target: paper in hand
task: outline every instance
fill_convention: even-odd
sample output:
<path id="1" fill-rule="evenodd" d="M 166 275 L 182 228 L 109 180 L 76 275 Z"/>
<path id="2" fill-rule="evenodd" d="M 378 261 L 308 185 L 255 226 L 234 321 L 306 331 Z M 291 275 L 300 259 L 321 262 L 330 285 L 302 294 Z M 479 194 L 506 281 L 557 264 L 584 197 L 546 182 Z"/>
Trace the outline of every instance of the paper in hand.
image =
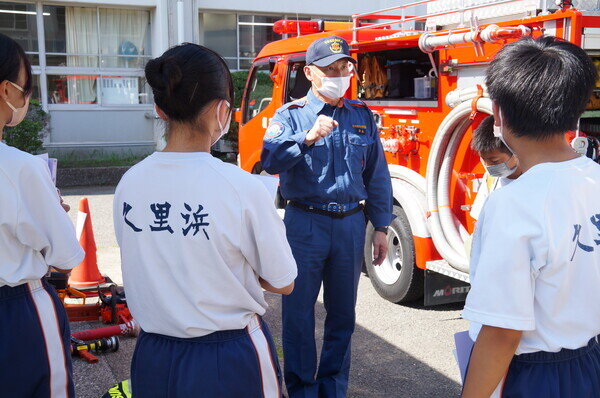
<path id="1" fill-rule="evenodd" d="M 471 339 L 468 331 L 464 331 L 455 334 L 454 337 L 456 349 L 456 358 L 459 368 L 462 382 L 464 385 L 466 373 L 474 343 Z"/>
<path id="2" fill-rule="evenodd" d="M 42 153 L 44 154 L 35 155 L 45 161 L 46 161 L 53 183 L 56 185 L 57 167 L 57 159 L 53 158 L 49 158 L 49 157 L 48 153 Z"/>
<path id="3" fill-rule="evenodd" d="M 459 367 L 462 383 L 464 385 L 471 355 L 474 345 L 474 341 L 470 338 L 468 330 L 454 334 L 454 338 L 456 347 L 453 351 Z M 502 387 L 504 384 L 504 377 L 490 397 L 491 398 L 501 398 Z"/>
<path id="4" fill-rule="evenodd" d="M 279 178 L 274 176 L 266 175 L 261 175 L 253 174 L 253 176 L 263 183 L 273 200 L 274 201 L 276 200 L 277 190 L 279 186 Z"/>

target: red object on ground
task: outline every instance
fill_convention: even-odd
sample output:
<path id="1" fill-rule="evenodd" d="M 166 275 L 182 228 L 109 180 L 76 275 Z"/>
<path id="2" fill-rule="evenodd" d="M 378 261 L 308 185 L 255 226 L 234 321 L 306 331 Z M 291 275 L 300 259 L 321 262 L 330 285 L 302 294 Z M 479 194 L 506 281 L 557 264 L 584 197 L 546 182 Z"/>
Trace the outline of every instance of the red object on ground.
<path id="1" fill-rule="evenodd" d="M 69 280 L 69 285 L 76 287 L 88 287 L 103 284 L 106 280 L 100 273 L 97 264 L 96 245 L 92 226 L 91 215 L 87 198 L 81 198 L 79 206 L 79 212 L 77 222 L 77 231 L 80 244 L 85 252 L 85 257 L 81 264 L 75 267 L 72 271 Z"/>
<path id="2" fill-rule="evenodd" d="M 85 362 L 92 363 L 96 363 L 99 361 L 98 357 L 97 357 L 86 350 L 81 350 L 76 352 L 76 354 L 80 356 L 83 359 L 87 361 Z"/>
<path id="3" fill-rule="evenodd" d="M 131 321 L 118 325 L 111 326 L 93 329 L 72 333 L 72 336 L 78 339 L 83 340 L 92 340 L 110 337 L 117 335 L 136 336 L 139 334 L 139 325 L 132 319 Z"/>

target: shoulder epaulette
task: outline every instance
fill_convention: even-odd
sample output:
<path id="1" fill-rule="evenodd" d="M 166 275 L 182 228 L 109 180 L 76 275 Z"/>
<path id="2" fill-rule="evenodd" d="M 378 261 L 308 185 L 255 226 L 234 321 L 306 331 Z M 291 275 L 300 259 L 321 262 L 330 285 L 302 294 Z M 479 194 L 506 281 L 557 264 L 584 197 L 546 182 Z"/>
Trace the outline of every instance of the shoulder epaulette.
<path id="1" fill-rule="evenodd" d="M 287 103 L 282 106 L 280 110 L 291 109 L 300 107 L 304 107 L 308 102 L 308 100 L 304 97 L 297 100 Z"/>
<path id="2" fill-rule="evenodd" d="M 359 100 L 349 100 L 350 105 L 353 106 L 357 107 L 368 108 L 368 107 L 363 101 Z"/>

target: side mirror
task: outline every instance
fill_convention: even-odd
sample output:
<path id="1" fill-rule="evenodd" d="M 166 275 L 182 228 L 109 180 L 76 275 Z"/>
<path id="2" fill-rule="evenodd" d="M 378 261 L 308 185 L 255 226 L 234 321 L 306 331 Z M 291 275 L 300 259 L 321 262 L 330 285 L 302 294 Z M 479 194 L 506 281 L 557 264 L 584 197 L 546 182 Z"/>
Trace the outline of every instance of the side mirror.
<path id="1" fill-rule="evenodd" d="M 270 77 L 276 86 L 280 85 L 281 82 L 283 78 L 284 64 L 284 58 L 280 57 L 276 60 L 271 59 L 269 62 L 270 62 L 270 71 L 271 69 Z"/>
<path id="2" fill-rule="evenodd" d="M 235 108 L 233 112 L 233 115 L 234 121 L 238 122 L 240 125 L 242 121 L 242 113 L 241 108 Z"/>

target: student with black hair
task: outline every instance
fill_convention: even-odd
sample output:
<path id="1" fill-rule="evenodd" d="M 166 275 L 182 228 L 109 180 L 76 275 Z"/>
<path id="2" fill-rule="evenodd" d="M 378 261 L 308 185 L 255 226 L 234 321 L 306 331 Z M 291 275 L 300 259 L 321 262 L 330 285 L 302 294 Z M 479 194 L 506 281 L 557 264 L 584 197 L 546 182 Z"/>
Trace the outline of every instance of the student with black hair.
<path id="1" fill-rule="evenodd" d="M 600 329 L 600 165 L 574 152 L 564 137 L 566 132 L 575 129 L 597 80 L 597 72 L 591 60 L 580 47 L 553 37 L 542 37 L 538 39 L 524 39 L 505 46 L 490 64 L 486 80 L 488 91 L 493 102 L 494 132 L 518 158 L 523 174 L 509 185 L 491 194 L 480 216 L 474 237 L 471 261 L 471 287 L 462 316 L 471 322 L 470 335 L 475 340 L 462 396 L 466 398 L 495 396 L 556 398 L 563 397 L 591 398 L 600 396 L 600 348 L 596 339 Z"/>
<path id="2" fill-rule="evenodd" d="M 74 397 L 70 348 L 70 330 L 66 312 L 54 289 L 43 279 L 51 267 L 66 273 L 83 260 L 84 253 L 75 236 L 75 230 L 61 203 L 46 163 L 40 159 L 0 142 L 0 326 L 0 384 L 3 394 L 14 397 Z M 16 126 L 23 120 L 27 112 L 32 85 L 31 67 L 23 50 L 15 41 L 0 33 L 0 140 L 5 126 Z"/>
<path id="3" fill-rule="evenodd" d="M 279 365 L 272 338 L 262 317 L 267 307 L 262 288 L 275 293 L 290 294 L 298 270 L 286 239 L 284 225 L 277 213 L 271 197 L 261 182 L 239 168 L 211 156 L 210 148 L 229 128 L 233 98 L 232 78 L 225 62 L 217 53 L 196 44 L 183 44 L 169 50 L 146 65 L 146 77 L 153 90 L 157 113 L 166 123 L 167 145 L 163 151 L 152 154 L 127 172 L 118 185 L 114 200 L 114 221 L 117 240 L 121 248 L 123 277 L 129 308 L 143 330 L 137 342 L 131 369 L 132 391 L 141 398 L 170 397 L 240 398 L 277 397 L 281 395 Z"/>
<path id="4" fill-rule="evenodd" d="M 516 179 L 521 173 L 517 157 L 508 149 L 500 139 L 494 136 L 493 130 L 494 120 L 493 116 L 487 116 L 479 125 L 473 133 L 471 144 L 471 149 L 477 152 L 486 171 L 482 179 L 482 183 L 478 189 L 477 194 L 470 211 L 470 216 L 477 220 L 485 202 L 491 193 L 497 189 L 507 185 Z"/>

